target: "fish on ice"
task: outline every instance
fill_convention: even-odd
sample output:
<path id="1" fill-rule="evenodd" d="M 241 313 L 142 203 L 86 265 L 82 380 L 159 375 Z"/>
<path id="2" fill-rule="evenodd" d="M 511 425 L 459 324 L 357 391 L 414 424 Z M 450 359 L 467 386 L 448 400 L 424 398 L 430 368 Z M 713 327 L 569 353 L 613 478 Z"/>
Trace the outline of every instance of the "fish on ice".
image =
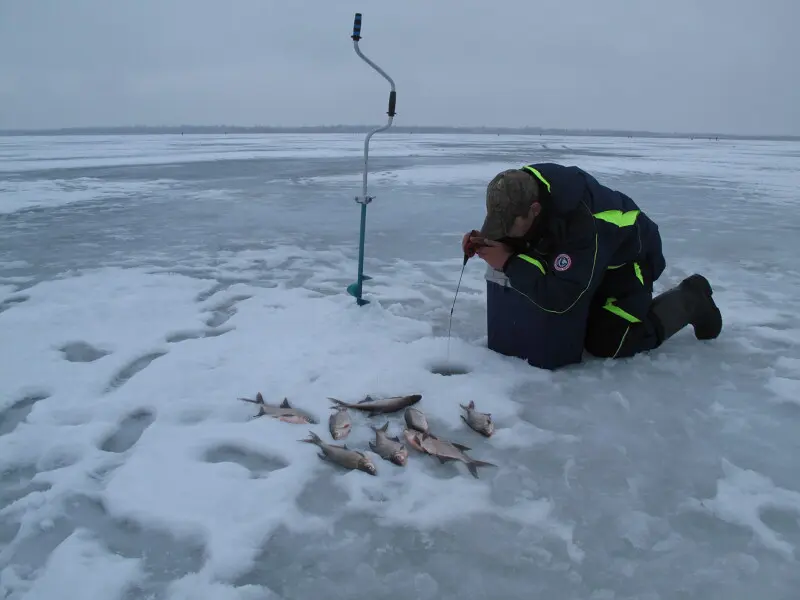
<path id="1" fill-rule="evenodd" d="M 405 466 L 408 456 L 408 450 L 398 437 L 390 437 L 387 433 L 389 423 L 388 420 L 382 428 L 371 427 L 375 433 L 376 437 L 375 442 L 369 441 L 370 449 L 383 459 L 399 466 Z"/>
<path id="2" fill-rule="evenodd" d="M 482 413 L 475 410 L 475 402 L 471 400 L 467 406 L 459 404 L 459 406 L 466 411 L 466 416 L 461 415 L 462 420 L 472 429 L 488 438 L 494 433 L 494 424 L 492 418 L 491 413 Z"/>
<path id="3" fill-rule="evenodd" d="M 426 416 L 423 412 L 418 409 L 411 407 L 407 407 L 404 413 L 405 422 L 408 428 L 425 433 L 429 433 L 429 427 Z"/>
<path id="4" fill-rule="evenodd" d="M 317 455 L 322 459 L 352 470 L 360 470 L 372 475 L 377 475 L 377 469 L 369 457 L 361 451 L 348 449 L 346 445 L 334 445 L 326 443 L 317 435 L 311 430 L 308 438 L 298 441 L 317 445 L 322 451 Z"/>
<path id="5" fill-rule="evenodd" d="M 396 412 L 402 409 L 415 404 L 421 400 L 422 394 L 412 394 L 414 395 L 398 396 L 375 399 L 368 395 L 362 400 L 356 403 L 350 403 L 339 400 L 335 398 L 327 398 L 336 405 L 365 412 L 370 415 L 385 414 Z"/>
<path id="6" fill-rule="evenodd" d="M 352 428 L 352 424 L 347 407 L 337 406 L 329 418 L 329 430 L 331 435 L 334 440 L 338 440 L 346 438 L 349 434 Z"/>
<path id="7" fill-rule="evenodd" d="M 255 404 L 259 407 L 259 412 L 251 418 L 257 418 L 263 416 L 268 416 L 284 422 L 296 424 L 315 424 L 319 422 L 316 417 L 306 411 L 291 406 L 287 398 L 278 406 L 265 403 L 262 394 L 258 392 L 255 400 L 248 398 L 237 398 L 240 400 Z"/>
<path id="8" fill-rule="evenodd" d="M 440 439 L 432 434 L 420 432 L 415 430 L 404 429 L 404 437 L 412 447 L 421 452 L 437 457 L 442 464 L 452 461 L 458 461 L 463 462 L 474 477 L 478 479 L 477 467 L 482 466 L 497 466 L 491 463 L 474 459 L 465 454 L 465 450 L 470 450 L 470 448 L 464 445 Z"/>

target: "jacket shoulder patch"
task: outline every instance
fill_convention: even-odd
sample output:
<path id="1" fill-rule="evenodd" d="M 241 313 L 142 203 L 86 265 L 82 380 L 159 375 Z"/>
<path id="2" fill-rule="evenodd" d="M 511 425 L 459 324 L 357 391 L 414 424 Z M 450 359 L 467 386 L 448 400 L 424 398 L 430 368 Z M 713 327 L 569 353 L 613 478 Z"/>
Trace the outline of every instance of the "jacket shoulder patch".
<path id="1" fill-rule="evenodd" d="M 553 266 L 556 271 L 562 272 L 567 270 L 571 267 L 572 263 L 572 259 L 569 255 L 565 253 L 561 253 L 554 259 Z"/>

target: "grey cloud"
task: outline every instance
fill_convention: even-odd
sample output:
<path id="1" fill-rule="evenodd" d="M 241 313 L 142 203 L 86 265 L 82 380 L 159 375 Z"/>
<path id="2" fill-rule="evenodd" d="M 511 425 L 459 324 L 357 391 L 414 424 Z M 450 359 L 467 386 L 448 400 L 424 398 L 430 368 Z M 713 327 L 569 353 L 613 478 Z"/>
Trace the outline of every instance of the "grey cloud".
<path id="1" fill-rule="evenodd" d="M 149 124 L 256 124 L 275 125 L 379 123 L 384 118 L 388 84 L 355 56 L 349 36 L 355 11 L 364 12 L 362 49 L 394 78 L 398 87 L 398 124 L 577 127 L 800 135 L 800 79 L 796 76 L 800 42 L 792 29 L 800 19 L 800 4 L 794 0 L 677 0 L 673 2 L 616 0 L 533 3 L 516 0 L 404 0 L 391 3 L 344 0 L 138 0 L 132 3 L 103 0 L 6 0 L 0 4 L 0 128 Z"/>

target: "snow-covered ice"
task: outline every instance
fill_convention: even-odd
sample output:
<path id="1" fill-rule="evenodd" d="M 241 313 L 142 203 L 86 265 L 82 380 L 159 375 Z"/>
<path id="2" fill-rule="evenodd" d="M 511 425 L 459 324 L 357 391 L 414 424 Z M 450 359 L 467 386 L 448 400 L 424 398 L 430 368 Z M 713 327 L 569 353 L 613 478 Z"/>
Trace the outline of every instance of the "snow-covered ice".
<path id="1" fill-rule="evenodd" d="M 347 598 L 776 599 L 793 598 L 800 583 L 800 270 L 797 266 L 800 225 L 800 144 L 763 141 L 379 134 L 372 140 L 366 271 L 368 306 L 360 307 L 343 290 L 355 278 L 362 135 L 0 137 L 4 176 L 0 188 L 0 599 L 179 599 Z M 482 221 L 485 182 L 501 168 L 548 160 L 581 165 L 630 194 L 660 223 L 668 265 L 657 292 L 696 270 L 710 277 L 726 324 L 719 340 L 700 343 L 687 329 L 652 354 L 616 362 L 595 360 L 551 374 L 486 350 L 483 264 L 469 262 L 454 316 L 451 359 L 469 373 L 447 377 L 432 372 L 445 360 L 447 320 L 461 264 L 459 237 Z M 297 442 L 313 430 L 327 440 L 328 396 L 355 401 L 366 394 L 422 393 L 421 404 L 435 432 L 471 447 L 473 457 L 495 463 L 474 480 L 461 464 L 444 464 L 412 452 L 405 469 L 375 457 L 379 476 L 343 472 L 319 460 L 316 447 Z M 319 416 L 319 425 L 305 426 L 252 418 L 254 407 L 236 399 L 261 391 L 269 402 L 288 401 Z M 470 401 L 494 416 L 498 432 L 487 440 L 464 426 L 458 405 Z M 363 449 L 386 418 L 355 416 L 348 447 Z M 390 432 L 400 434 L 401 415 L 391 415 Z"/>
<path id="2" fill-rule="evenodd" d="M 9 180 L 0 182 L 0 213 L 11 213 L 28 208 L 43 207 L 51 207 L 81 202 L 101 200 L 107 202 L 113 199 L 123 201 L 132 195 L 141 197 L 148 193 L 155 195 L 163 192 L 172 182 L 160 180 L 149 182 L 112 182 L 97 178 L 79 178 L 68 179 L 48 179 L 19 181 Z"/>

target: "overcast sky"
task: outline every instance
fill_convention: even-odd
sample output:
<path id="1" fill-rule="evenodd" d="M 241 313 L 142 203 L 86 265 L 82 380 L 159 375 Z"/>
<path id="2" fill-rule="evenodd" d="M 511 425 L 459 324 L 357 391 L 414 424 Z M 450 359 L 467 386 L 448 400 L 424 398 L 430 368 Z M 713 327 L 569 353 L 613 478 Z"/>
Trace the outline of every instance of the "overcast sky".
<path id="1" fill-rule="evenodd" d="M 0 0 L 0 129 L 119 125 L 231 124 L 250 125 L 376 124 L 384 121 L 389 84 L 355 55 L 350 37 L 354 12 L 363 12 L 362 51 L 393 76 L 398 90 L 397 125 L 470 125 L 632 129 L 800 135 L 800 0 L 394 0 L 43 0 Z"/>

